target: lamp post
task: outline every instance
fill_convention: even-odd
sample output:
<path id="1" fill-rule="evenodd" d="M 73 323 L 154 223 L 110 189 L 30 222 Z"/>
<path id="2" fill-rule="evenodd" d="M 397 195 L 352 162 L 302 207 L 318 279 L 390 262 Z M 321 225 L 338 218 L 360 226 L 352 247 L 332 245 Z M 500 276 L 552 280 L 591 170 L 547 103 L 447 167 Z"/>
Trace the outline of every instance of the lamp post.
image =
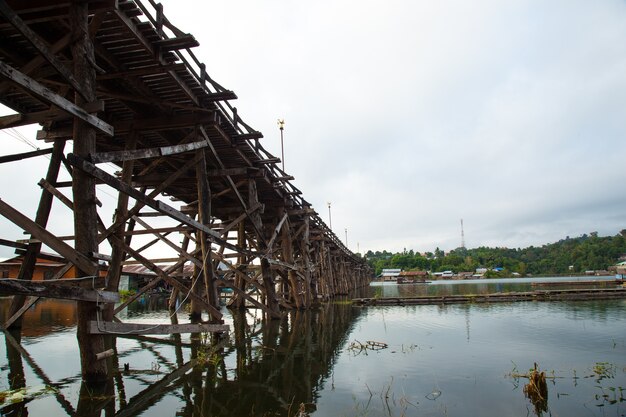
<path id="1" fill-rule="evenodd" d="M 327 204 L 328 208 L 329 220 L 329 227 L 332 232 L 332 226 L 331 209 L 331 202 L 328 202 Z"/>
<path id="2" fill-rule="evenodd" d="M 345 231 L 345 243 L 347 249 L 348 247 L 348 229 L 346 226 Z"/>
<path id="3" fill-rule="evenodd" d="M 283 132 L 285 123 L 284 119 L 278 119 L 277 123 L 280 131 L 281 145 L 281 154 L 282 168 L 283 172 L 285 171 L 284 160 L 284 155 L 283 136 Z"/>

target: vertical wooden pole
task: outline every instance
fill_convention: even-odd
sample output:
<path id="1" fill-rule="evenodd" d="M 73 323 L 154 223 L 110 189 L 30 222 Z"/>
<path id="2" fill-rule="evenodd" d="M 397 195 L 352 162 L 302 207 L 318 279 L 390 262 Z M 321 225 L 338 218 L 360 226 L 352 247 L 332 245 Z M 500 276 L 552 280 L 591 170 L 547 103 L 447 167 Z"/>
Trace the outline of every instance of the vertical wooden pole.
<path id="1" fill-rule="evenodd" d="M 246 244 L 245 227 L 245 222 L 241 221 L 238 226 L 237 243 L 240 248 L 245 248 Z M 231 304 L 232 308 L 243 309 L 245 306 L 245 298 L 240 294 L 237 293 L 233 295 L 233 301 Z M 242 290 L 245 290 L 245 281 L 239 274 L 235 274 L 234 281 L 234 286 Z M 242 268 L 247 265 L 247 260 L 245 254 L 240 253 L 238 257 L 238 267 Z"/>
<path id="2" fill-rule="evenodd" d="M 122 267 L 122 261 L 124 260 L 126 253 L 124 249 L 124 238 L 125 223 L 123 223 L 113 232 L 117 238 L 112 245 L 111 260 L 106 277 L 106 288 L 110 291 L 118 291 Z M 114 217 L 114 224 L 118 219 L 127 217 L 128 209 L 129 195 L 119 191 L 118 202 Z M 131 184 L 134 164 L 134 160 L 123 161 L 121 181 L 127 184 Z M 133 132 L 130 135 L 125 145 L 125 150 L 133 150 L 136 148 L 137 134 Z M 106 321 L 113 321 L 113 315 L 114 305 L 110 304 L 104 309 L 103 316 Z"/>
<path id="3" fill-rule="evenodd" d="M 88 2 L 72 1 L 69 10 L 69 22 L 74 42 L 71 47 L 74 65 L 74 77 L 82 83 L 85 100 L 75 91 L 75 104 L 82 108 L 89 101 L 96 101 L 95 86 L 95 70 L 90 63 L 94 61 L 94 48 L 89 37 L 88 26 Z M 96 190 L 94 178 L 78 169 L 74 169 L 73 175 L 72 189 L 73 193 L 74 209 L 75 249 L 82 253 L 98 252 L 97 227 L 98 222 L 96 206 Z M 96 359 L 96 354 L 104 350 L 104 339 L 102 335 L 90 335 L 89 330 L 89 322 L 98 318 L 98 307 L 96 303 L 90 302 L 77 302 L 77 314 L 78 318 L 77 335 L 80 351 L 81 366 L 83 379 L 88 382 L 99 382 L 107 379 L 107 372 L 106 361 Z M 86 158 L 96 151 L 96 132 L 92 126 L 75 117 L 73 131 L 74 145 L 73 152 L 81 157 Z M 88 275 L 83 271 L 79 271 L 79 275 Z"/>
<path id="4" fill-rule="evenodd" d="M 205 152 L 203 148 L 196 151 L 201 157 L 196 167 L 198 203 L 198 222 L 209 227 L 211 219 L 211 191 L 209 185 L 207 173 Z M 211 259 L 211 244 L 207 239 L 205 232 L 200 231 L 199 235 L 202 252 L 203 268 L 203 274 L 206 300 L 211 305 L 219 309 L 219 299 L 216 285 L 216 281 Z"/>
<path id="5" fill-rule="evenodd" d="M 179 292 L 178 288 L 172 287 L 170 296 L 168 304 L 168 308 L 171 312 L 176 309 L 177 301 Z M 190 240 L 189 236 L 185 233 L 184 236 L 181 249 L 185 252 L 187 252 Z M 180 272 L 181 278 L 184 276 L 184 264 L 182 264 L 178 270 Z"/>
<path id="6" fill-rule="evenodd" d="M 305 221 L 303 235 L 301 239 L 301 255 L 304 266 L 304 270 L 303 271 L 305 279 L 304 286 L 304 308 L 310 308 L 314 294 L 313 290 L 311 272 L 310 250 L 309 231 L 310 217 L 307 215 L 304 220 Z"/>
<path id="7" fill-rule="evenodd" d="M 30 243 L 27 248 L 17 278 L 23 280 L 31 280 L 38 255 L 41 249 L 42 244 L 40 243 Z M 54 143 L 51 158 L 46 177 L 46 181 L 54 185 L 57 180 L 65 144 L 65 140 L 59 140 Z M 35 219 L 36 223 L 45 228 L 47 224 L 53 201 L 53 195 L 43 188 Z M 26 300 L 26 296 L 21 295 L 17 295 L 13 297 L 8 316 L 11 317 L 21 309 Z M 11 325 L 10 328 L 17 328 L 21 327 L 21 318 L 17 318 Z"/>
<path id="8" fill-rule="evenodd" d="M 191 286 L 190 291 L 202 298 L 204 292 L 202 288 L 204 284 L 203 271 L 198 267 L 198 263 L 194 263 L 193 274 L 191 278 Z M 191 308 L 190 317 L 193 322 L 197 322 L 201 319 L 202 307 L 198 301 L 193 297 L 190 304 Z M 203 262 L 203 256 L 201 243 L 202 237 L 199 231 L 196 234 L 196 258 Z"/>
<path id="9" fill-rule="evenodd" d="M 269 262 L 264 256 L 261 260 L 261 267 L 263 283 L 265 288 L 266 302 L 269 309 L 272 313 L 270 318 L 280 318 L 278 301 L 276 297 L 276 291 L 274 277 Z M 249 200 L 249 206 L 252 207 L 258 203 L 258 198 L 256 182 L 252 177 L 248 182 Z M 263 233 L 263 226 L 261 216 L 258 210 L 250 215 L 251 220 L 254 224 L 255 228 L 259 233 Z M 264 236 L 259 236 L 259 245 L 262 253 L 267 249 L 266 246 Z"/>
<path id="10" fill-rule="evenodd" d="M 282 238 L 281 241 L 281 246 L 284 262 L 293 265 L 294 263 L 293 248 L 293 244 L 291 236 L 291 229 L 289 219 L 287 219 L 283 225 L 281 231 Z M 296 308 L 300 309 L 303 308 L 303 303 L 301 293 L 301 286 L 295 271 L 291 269 L 288 269 L 287 276 L 290 297 L 295 304 Z M 285 212 L 284 207 L 281 207 L 278 213 L 278 217 L 282 218 Z"/>

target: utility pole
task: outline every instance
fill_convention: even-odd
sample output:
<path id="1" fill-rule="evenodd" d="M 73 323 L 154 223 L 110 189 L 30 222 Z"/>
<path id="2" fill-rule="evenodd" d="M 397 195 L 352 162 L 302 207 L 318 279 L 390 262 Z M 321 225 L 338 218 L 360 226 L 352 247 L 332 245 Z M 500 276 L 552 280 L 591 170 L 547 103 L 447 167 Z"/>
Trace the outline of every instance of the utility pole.
<path id="1" fill-rule="evenodd" d="M 348 248 L 348 229 L 346 226 L 345 231 L 345 240 L 346 248 Z"/>
<path id="2" fill-rule="evenodd" d="M 464 248 L 465 248 L 464 232 L 463 223 L 463 219 L 460 220 L 461 226 L 461 247 Z"/>
<path id="3" fill-rule="evenodd" d="M 283 134 L 285 122 L 284 119 L 278 119 L 277 123 L 280 131 L 281 145 L 281 154 L 282 168 L 283 172 L 285 171 L 284 160 L 284 153 L 283 138 Z"/>
<path id="4" fill-rule="evenodd" d="M 332 226 L 331 209 L 331 202 L 327 202 L 329 218 L 329 227 L 332 232 Z"/>

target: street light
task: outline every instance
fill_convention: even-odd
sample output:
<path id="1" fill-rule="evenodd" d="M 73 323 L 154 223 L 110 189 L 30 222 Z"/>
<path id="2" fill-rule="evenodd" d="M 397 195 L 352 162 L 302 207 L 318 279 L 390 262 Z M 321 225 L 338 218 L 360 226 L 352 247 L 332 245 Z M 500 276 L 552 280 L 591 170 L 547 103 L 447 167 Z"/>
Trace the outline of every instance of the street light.
<path id="1" fill-rule="evenodd" d="M 284 119 L 278 119 L 277 122 L 280 131 L 281 143 L 281 154 L 282 168 L 283 172 L 285 171 L 284 162 L 284 156 L 283 137 L 283 132 L 285 123 Z"/>
<path id="2" fill-rule="evenodd" d="M 327 204 L 328 208 L 329 218 L 329 227 L 332 232 L 332 226 L 331 209 L 331 202 L 328 202 Z"/>
<path id="3" fill-rule="evenodd" d="M 348 229 L 346 226 L 345 231 L 345 241 L 346 247 L 347 249 L 349 245 L 348 244 Z"/>

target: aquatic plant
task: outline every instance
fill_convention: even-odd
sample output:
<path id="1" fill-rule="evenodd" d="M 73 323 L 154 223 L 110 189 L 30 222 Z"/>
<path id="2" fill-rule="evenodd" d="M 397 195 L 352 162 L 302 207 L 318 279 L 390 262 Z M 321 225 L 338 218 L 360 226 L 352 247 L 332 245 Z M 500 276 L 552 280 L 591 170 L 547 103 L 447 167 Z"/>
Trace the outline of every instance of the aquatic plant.
<path id="1" fill-rule="evenodd" d="M 530 370 L 528 376 L 529 382 L 524 386 L 523 391 L 525 395 L 530 401 L 534 407 L 535 413 L 539 416 L 548 410 L 548 391 L 545 372 L 538 369 L 538 365 L 534 362 L 534 368 Z"/>

